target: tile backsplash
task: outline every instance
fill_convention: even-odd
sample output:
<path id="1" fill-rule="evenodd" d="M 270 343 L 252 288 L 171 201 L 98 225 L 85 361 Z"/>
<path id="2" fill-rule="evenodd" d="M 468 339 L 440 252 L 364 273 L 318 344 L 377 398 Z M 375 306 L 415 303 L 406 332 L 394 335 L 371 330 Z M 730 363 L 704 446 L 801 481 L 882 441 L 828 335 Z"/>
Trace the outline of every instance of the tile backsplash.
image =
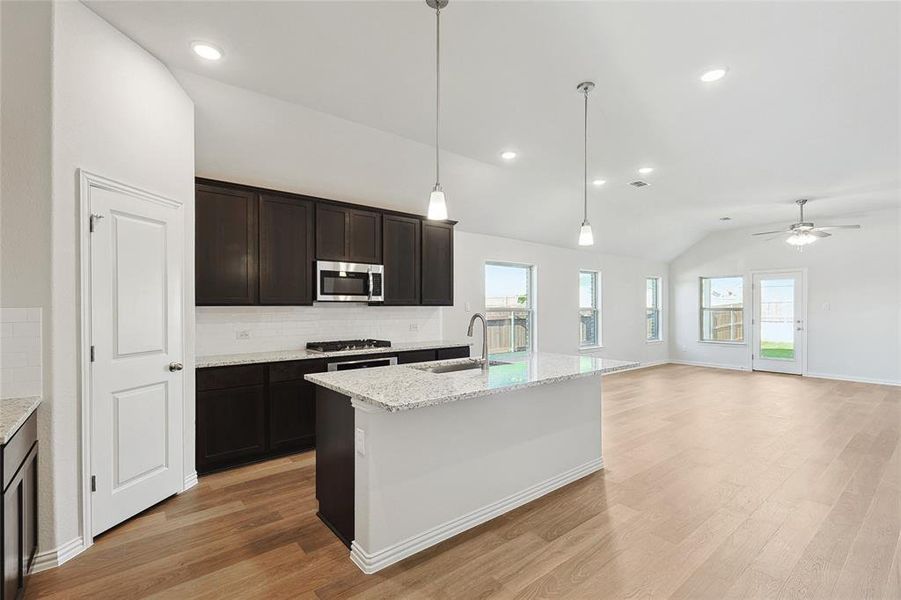
<path id="1" fill-rule="evenodd" d="M 41 332 L 42 310 L 38 308 L 0 308 L 0 398 L 38 396 L 42 394 L 42 347 Z"/>
<path id="2" fill-rule="evenodd" d="M 436 307 L 390 307 L 353 304 L 328 304 L 300 307 L 196 307 L 196 338 L 195 351 L 197 356 L 296 349 L 301 348 L 309 341 L 367 338 L 387 339 L 393 342 L 410 342 L 442 339 L 441 309 Z"/>

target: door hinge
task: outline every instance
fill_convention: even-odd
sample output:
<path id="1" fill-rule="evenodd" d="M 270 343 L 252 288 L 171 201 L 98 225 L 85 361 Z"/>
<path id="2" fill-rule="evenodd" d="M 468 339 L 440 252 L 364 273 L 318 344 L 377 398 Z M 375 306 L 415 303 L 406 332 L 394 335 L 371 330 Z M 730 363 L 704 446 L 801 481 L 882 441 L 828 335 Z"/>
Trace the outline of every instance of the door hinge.
<path id="1" fill-rule="evenodd" d="M 104 218 L 104 216 L 99 214 L 91 214 L 89 218 L 89 232 L 92 233 L 95 231 L 95 223 L 96 221 Z"/>
<path id="2" fill-rule="evenodd" d="M 90 347 L 90 362 L 94 362 L 95 360 L 95 347 L 96 346 L 92 345 Z"/>
<path id="3" fill-rule="evenodd" d="M 97 476 L 93 475 L 91 477 L 91 490 L 92 492 L 96 492 L 96 477 Z"/>

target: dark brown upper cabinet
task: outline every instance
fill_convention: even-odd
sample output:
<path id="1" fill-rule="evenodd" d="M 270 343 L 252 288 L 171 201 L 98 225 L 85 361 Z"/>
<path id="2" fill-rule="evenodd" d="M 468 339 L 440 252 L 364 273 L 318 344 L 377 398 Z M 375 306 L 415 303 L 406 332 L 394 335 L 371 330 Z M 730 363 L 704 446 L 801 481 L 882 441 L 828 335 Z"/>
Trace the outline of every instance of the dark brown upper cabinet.
<path id="1" fill-rule="evenodd" d="M 316 259 L 323 260 L 368 263 L 380 263 L 382 259 L 382 215 L 377 212 L 324 203 L 317 203 L 316 212 Z"/>
<path id="2" fill-rule="evenodd" d="M 277 305 L 298 305 L 313 304 L 314 224 L 314 202 L 298 198 L 264 193 L 260 195 L 259 213 L 260 217 L 260 285 L 259 296 L 260 304 Z"/>
<path id="3" fill-rule="evenodd" d="M 382 219 L 383 225 L 383 259 L 385 267 L 385 305 L 419 305 L 421 297 L 420 281 L 421 261 L 421 219 L 385 214 Z"/>
<path id="4" fill-rule="evenodd" d="M 196 190 L 195 246 L 196 250 L 196 305 L 230 305 L 255 304 L 258 299 L 258 253 L 257 196 L 255 192 L 212 185 L 198 184 Z"/>
<path id="5" fill-rule="evenodd" d="M 454 280 L 453 273 L 453 240 L 454 232 L 452 223 L 433 221 L 422 221 L 422 256 L 421 265 L 422 273 L 421 304 L 426 305 L 449 306 L 453 305 Z"/>

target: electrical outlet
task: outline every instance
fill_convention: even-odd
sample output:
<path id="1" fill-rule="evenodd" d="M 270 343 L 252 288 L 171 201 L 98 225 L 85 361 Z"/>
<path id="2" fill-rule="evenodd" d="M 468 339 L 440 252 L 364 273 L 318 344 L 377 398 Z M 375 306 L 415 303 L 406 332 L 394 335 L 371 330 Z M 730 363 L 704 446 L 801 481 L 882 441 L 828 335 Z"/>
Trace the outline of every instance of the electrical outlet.
<path id="1" fill-rule="evenodd" d="M 251 335 L 250 330 L 249 330 L 243 329 L 245 330 L 237 330 L 236 333 L 236 339 L 250 339 Z"/>
<path id="2" fill-rule="evenodd" d="M 355 451 L 362 456 L 365 456 L 366 452 L 365 445 L 365 431 L 359 427 L 355 429 L 354 445 Z"/>
<path id="3" fill-rule="evenodd" d="M 418 323 L 410 323 L 409 326 L 409 331 L 412 332 L 418 332 L 419 330 Z"/>

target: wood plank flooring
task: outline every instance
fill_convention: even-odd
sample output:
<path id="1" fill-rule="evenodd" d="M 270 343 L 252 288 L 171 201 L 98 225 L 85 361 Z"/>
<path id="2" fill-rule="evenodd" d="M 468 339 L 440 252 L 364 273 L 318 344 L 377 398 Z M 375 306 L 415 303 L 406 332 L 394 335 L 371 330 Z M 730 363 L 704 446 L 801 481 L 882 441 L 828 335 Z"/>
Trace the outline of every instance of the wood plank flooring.
<path id="1" fill-rule="evenodd" d="M 901 388 L 777 375 L 667 365 L 604 378 L 604 450 L 606 469 L 378 573 L 366 577 L 349 561 L 348 551 L 315 516 L 313 453 L 297 455 L 202 478 L 199 486 L 150 510 L 99 538 L 91 549 L 60 568 L 33 576 L 26 598 L 318 599 L 601 598 L 799 598 L 828 599 L 901 598 Z"/>

